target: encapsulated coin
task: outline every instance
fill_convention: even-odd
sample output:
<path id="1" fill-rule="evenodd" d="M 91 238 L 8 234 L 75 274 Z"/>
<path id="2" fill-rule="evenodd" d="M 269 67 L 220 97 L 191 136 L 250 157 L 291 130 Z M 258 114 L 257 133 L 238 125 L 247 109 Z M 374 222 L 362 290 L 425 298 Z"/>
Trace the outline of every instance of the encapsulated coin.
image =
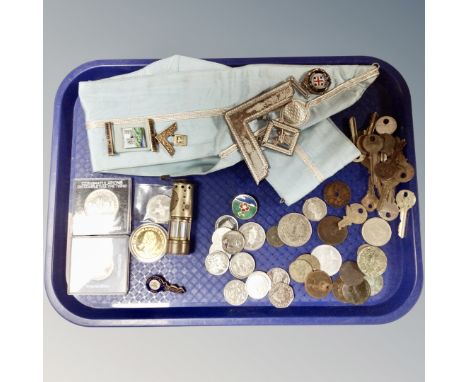
<path id="1" fill-rule="evenodd" d="M 368 220 L 363 224 L 362 229 L 362 235 L 364 240 L 369 244 L 373 246 L 382 246 L 388 243 L 392 235 L 392 231 L 390 226 L 388 222 L 383 219 L 378 217 L 375 217 Z"/>
<path id="2" fill-rule="evenodd" d="M 322 271 L 315 271 L 309 273 L 305 281 L 305 289 L 308 294 L 313 297 L 320 299 L 326 297 L 331 290 L 333 284 L 331 279 L 328 274 Z"/>
<path id="3" fill-rule="evenodd" d="M 278 235 L 278 227 L 276 226 L 272 226 L 267 230 L 266 235 L 266 239 L 268 243 L 272 246 L 276 248 L 282 247 L 284 244 L 281 240 Z"/>
<path id="4" fill-rule="evenodd" d="M 262 226 L 257 223 L 249 222 L 244 224 L 239 228 L 239 232 L 243 235 L 245 239 L 245 243 L 244 247 L 246 250 L 253 251 L 260 249 L 263 245 L 265 241 L 266 237 L 265 231 Z"/>
<path id="5" fill-rule="evenodd" d="M 256 199 L 249 195 L 245 194 L 242 194 L 235 197 L 232 202 L 232 209 L 234 216 L 240 219 L 246 220 L 252 218 L 256 214 L 258 209 L 258 205 Z"/>
<path id="6" fill-rule="evenodd" d="M 312 267 L 307 261 L 299 259 L 292 262 L 289 266 L 289 273 L 292 279 L 297 282 L 302 283 L 304 283 L 306 278 L 309 273 L 313 271 Z"/>
<path id="7" fill-rule="evenodd" d="M 222 239 L 225 233 L 232 231 L 230 229 L 225 227 L 222 227 L 215 230 L 212 235 L 212 242 L 213 244 L 222 243 Z"/>
<path id="8" fill-rule="evenodd" d="M 309 220 L 314 221 L 319 221 L 327 215 L 327 207 L 324 201 L 316 196 L 312 198 L 308 199 L 304 202 L 303 209 L 302 208 L 303 213 Z"/>
<path id="9" fill-rule="evenodd" d="M 278 225 L 278 235 L 281 241 L 285 243 L 286 245 L 294 247 L 300 247 L 308 242 L 312 234 L 312 227 L 308 219 L 304 215 L 297 213 L 289 213 L 281 218 Z"/>
<path id="10" fill-rule="evenodd" d="M 238 306 L 244 304 L 248 297 L 248 294 L 246 288 L 245 283 L 239 280 L 230 280 L 225 286 L 223 292 L 224 297 L 226 301 L 231 305 Z"/>
<path id="11" fill-rule="evenodd" d="M 308 262 L 312 267 L 312 270 L 320 270 L 320 263 L 318 259 L 313 255 L 309 254 L 303 254 L 299 256 L 298 255 L 297 260 L 304 260 Z"/>
<path id="12" fill-rule="evenodd" d="M 347 227 L 339 228 L 338 225 L 341 219 L 336 216 L 325 216 L 319 223 L 317 228 L 317 232 L 320 239 L 325 243 L 331 245 L 337 245 L 345 241 L 348 235 L 348 231 Z"/>
<path id="13" fill-rule="evenodd" d="M 276 267 L 278 268 L 273 268 L 268 271 L 267 274 L 270 278 L 272 282 L 273 285 L 278 283 L 282 283 L 289 284 L 290 282 L 290 276 L 284 269 Z"/>
<path id="14" fill-rule="evenodd" d="M 146 216 L 150 219 L 156 223 L 167 224 L 170 219 L 170 209 L 171 199 L 168 195 L 158 194 L 149 199 L 146 208 Z"/>
<path id="15" fill-rule="evenodd" d="M 264 272 L 259 271 L 255 271 L 249 275 L 246 281 L 246 286 L 247 292 L 250 297 L 254 299 L 261 299 L 266 297 L 271 288 L 271 281 L 268 275 Z"/>
<path id="16" fill-rule="evenodd" d="M 233 276 L 240 279 L 244 279 L 250 275 L 254 271 L 255 267 L 255 261 L 253 257 L 249 254 L 245 252 L 239 252 L 232 257 L 230 262 L 229 269 Z"/>
<path id="17" fill-rule="evenodd" d="M 379 275 L 375 277 L 367 276 L 368 275 L 364 276 L 364 279 L 369 283 L 371 290 L 370 296 L 374 296 L 381 292 L 383 288 L 384 283 L 383 276 Z"/>
<path id="18" fill-rule="evenodd" d="M 238 223 L 236 219 L 233 216 L 229 215 L 223 215 L 218 218 L 215 224 L 215 229 L 222 228 L 228 228 L 232 230 L 238 230 Z"/>
<path id="19" fill-rule="evenodd" d="M 117 195 L 113 192 L 107 189 L 98 189 L 91 192 L 86 198 L 84 204 L 84 208 L 85 214 L 89 216 L 102 215 L 114 215 L 118 213 L 119 207 L 119 201 Z"/>
<path id="20" fill-rule="evenodd" d="M 159 260 L 166 254 L 168 237 L 167 231 L 162 227 L 156 224 L 144 224 L 135 229 L 132 233 L 129 240 L 129 248 L 131 253 L 141 262 L 153 262 Z"/>
<path id="21" fill-rule="evenodd" d="M 339 272 L 339 276 L 345 284 L 350 285 L 357 285 L 361 283 L 364 278 L 364 274 L 360 270 L 356 262 L 352 261 L 347 261 L 341 264 Z"/>
<path id="22" fill-rule="evenodd" d="M 353 304 L 358 305 L 362 304 L 367 301 L 370 296 L 371 290 L 369 285 L 367 281 L 363 280 L 360 284 L 353 286 L 344 284 L 342 289 L 343 295 L 347 301 Z"/>
<path id="23" fill-rule="evenodd" d="M 294 299 L 294 293 L 293 288 L 289 285 L 285 283 L 278 283 L 272 285 L 270 292 L 269 290 L 268 296 L 269 300 L 274 307 L 279 308 L 286 308 L 291 304 Z"/>
<path id="24" fill-rule="evenodd" d="M 348 302 L 344 296 L 343 293 L 343 287 L 344 283 L 339 276 L 334 280 L 332 288 L 332 292 L 334 296 L 338 301 L 346 303 Z"/>
<path id="25" fill-rule="evenodd" d="M 227 254 L 220 251 L 219 251 L 208 254 L 205 259 L 205 266 L 208 272 L 213 275 L 222 275 L 228 270 L 229 266 L 229 258 Z"/>
<path id="26" fill-rule="evenodd" d="M 368 246 L 359 251 L 357 255 L 357 264 L 359 268 L 364 274 L 368 276 L 375 277 L 380 275 L 384 273 L 387 267 L 387 258 L 384 252 L 380 248 L 373 246 Z"/>
<path id="27" fill-rule="evenodd" d="M 348 204 L 351 198 L 351 191 L 348 185 L 342 181 L 336 180 L 326 185 L 324 189 L 324 198 L 327 203 L 331 206 L 337 208 L 343 207 Z"/>
<path id="28" fill-rule="evenodd" d="M 238 231 L 229 231 L 224 234 L 222 238 L 222 243 L 223 251 L 230 254 L 234 254 L 239 252 L 244 248 L 245 244 L 245 240 L 243 235 Z"/>
<path id="29" fill-rule="evenodd" d="M 311 254 L 316 257 L 320 264 L 320 269 L 329 275 L 332 276 L 338 272 L 341 266 L 342 262 L 342 258 L 340 253 L 334 246 L 323 244 L 325 245 L 320 245 L 314 248 Z"/>

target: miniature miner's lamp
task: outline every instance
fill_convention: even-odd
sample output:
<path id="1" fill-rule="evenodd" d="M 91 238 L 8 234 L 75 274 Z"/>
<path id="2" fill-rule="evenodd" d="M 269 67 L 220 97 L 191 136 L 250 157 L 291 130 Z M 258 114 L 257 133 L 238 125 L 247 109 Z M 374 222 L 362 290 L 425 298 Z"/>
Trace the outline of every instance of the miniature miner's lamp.
<path id="1" fill-rule="evenodd" d="M 182 181 L 176 181 L 173 186 L 171 202 L 171 208 L 169 230 L 168 253 L 172 254 L 185 255 L 190 254 L 190 238 L 192 217 L 193 205 L 193 194 L 194 188 L 193 184 Z"/>

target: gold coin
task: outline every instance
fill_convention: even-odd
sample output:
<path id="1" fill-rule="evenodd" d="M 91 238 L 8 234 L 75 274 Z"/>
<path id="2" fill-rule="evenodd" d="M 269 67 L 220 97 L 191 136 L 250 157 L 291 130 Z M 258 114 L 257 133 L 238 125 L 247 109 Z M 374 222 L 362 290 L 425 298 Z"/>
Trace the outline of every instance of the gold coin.
<path id="1" fill-rule="evenodd" d="M 297 282 L 301 283 L 305 283 L 304 282 L 307 276 L 311 271 L 312 273 L 312 267 L 307 261 L 298 259 L 292 262 L 289 267 L 289 273 L 292 279 Z"/>
<path id="2" fill-rule="evenodd" d="M 303 254 L 299 256 L 296 260 L 304 260 L 308 262 L 312 267 L 312 270 L 320 270 L 320 263 L 316 256 L 309 254 Z"/>
<path id="3" fill-rule="evenodd" d="M 309 273 L 306 278 L 305 283 L 305 289 L 308 294 L 313 297 L 320 299 L 326 297 L 332 288 L 333 283 L 329 275 L 322 271 L 315 271 Z"/>
<path id="4" fill-rule="evenodd" d="M 155 262 L 162 258 L 166 253 L 168 237 L 167 231 L 162 227 L 156 224 L 144 224 L 134 230 L 130 237 L 129 244 L 130 251 L 140 262 Z"/>

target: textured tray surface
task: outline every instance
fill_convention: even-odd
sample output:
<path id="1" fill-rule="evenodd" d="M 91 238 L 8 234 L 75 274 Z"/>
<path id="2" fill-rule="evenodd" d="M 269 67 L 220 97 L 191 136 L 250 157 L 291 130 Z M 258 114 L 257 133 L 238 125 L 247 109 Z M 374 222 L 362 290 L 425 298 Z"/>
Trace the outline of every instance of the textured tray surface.
<path id="1" fill-rule="evenodd" d="M 155 264 L 142 264 L 131 257 L 130 272 L 130 290 L 127 296 L 67 296 L 65 278 L 66 231 L 57 229 L 57 219 L 64 219 L 68 211 L 69 183 L 74 178 L 109 176 L 92 173 L 82 110 L 76 95 L 65 96 L 79 80 L 101 78 L 135 70 L 150 61 L 94 63 L 77 75 L 70 73 L 72 82 L 65 87 L 64 97 L 57 99 L 55 129 L 69 129 L 64 145 L 52 160 L 70 163 L 51 179 L 55 192 L 60 190 L 61 202 L 57 202 L 57 195 L 51 191 L 51 204 L 55 204 L 49 225 L 49 243 L 46 268 L 46 283 L 51 301 L 65 317 L 82 324 L 95 325 L 249 324 L 316 323 L 372 323 L 385 322 L 398 318 L 412 306 L 418 297 L 422 282 L 418 208 L 412 209 L 409 215 L 407 237 L 402 240 L 396 234 L 398 220 L 391 222 L 394 237 L 383 248 L 388 258 L 388 267 L 384 277 L 385 284 L 382 292 L 361 306 L 345 305 L 336 301 L 331 294 L 323 300 L 312 299 L 305 293 L 303 285 L 292 282 L 296 298 L 290 308 L 283 310 L 274 309 L 267 299 L 256 301 L 249 299 L 245 306 L 233 308 L 224 301 L 222 291 L 225 284 L 233 278 L 229 272 L 221 276 L 208 275 L 204 267 L 204 260 L 210 246 L 215 221 L 221 214 L 230 214 L 231 199 L 237 194 L 246 193 L 255 196 L 259 203 L 259 211 L 252 220 L 262 225 L 266 230 L 285 214 L 291 212 L 301 212 L 304 199 L 313 196 L 322 196 L 323 184 L 302 200 L 289 207 L 281 204 L 278 196 L 266 182 L 255 185 L 244 163 L 210 175 L 190 177 L 196 185 L 195 219 L 192 229 L 193 253 L 187 257 L 167 256 Z M 406 153 L 410 162 L 414 164 L 414 150 L 409 93 L 403 80 L 396 71 L 385 63 L 381 63 L 382 72 L 379 78 L 356 104 L 333 117 L 334 122 L 347 133 L 347 118 L 353 114 L 357 117 L 359 129 L 367 123 L 369 113 L 375 110 L 381 115 L 390 114 L 398 120 L 399 126 L 396 134 L 407 139 Z M 313 221 L 313 238 L 302 248 L 273 248 L 266 243 L 260 250 L 251 252 L 256 261 L 256 269 L 266 271 L 275 266 L 287 269 L 290 262 L 300 254 L 308 252 L 321 243 L 316 232 L 317 223 Z M 352 202 L 358 202 L 367 191 L 367 170 L 358 163 L 352 163 L 331 178 L 346 181 L 352 189 Z M 188 288 L 183 296 L 169 293 L 152 294 L 146 290 L 144 283 L 147 277 L 154 273 L 163 274 L 167 279 Z M 337 247 L 344 260 L 356 260 L 356 249 L 364 242 L 360 232 L 361 226 L 353 225 L 345 242 Z M 373 63 L 375 59 L 350 57 L 344 58 L 311 58 L 281 59 L 286 63 L 317 64 Z M 155 178 L 134 177 L 134 183 L 162 183 Z M 328 207 L 330 215 L 342 216 L 345 210 Z M 417 184 L 415 178 L 403 186 L 416 192 Z M 256 61 L 226 60 L 222 62 L 235 65 Z M 59 140 L 66 135 L 54 131 L 54 139 Z M 263 59 L 263 62 L 280 62 L 279 59 Z"/>

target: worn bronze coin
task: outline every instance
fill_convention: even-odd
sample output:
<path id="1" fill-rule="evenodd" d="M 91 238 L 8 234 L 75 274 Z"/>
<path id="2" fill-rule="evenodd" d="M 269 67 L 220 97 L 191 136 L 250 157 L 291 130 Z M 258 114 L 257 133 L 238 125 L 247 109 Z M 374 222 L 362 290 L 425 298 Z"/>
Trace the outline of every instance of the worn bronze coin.
<path id="1" fill-rule="evenodd" d="M 359 268 L 355 261 L 345 261 L 341 266 L 339 272 L 340 277 L 344 284 L 352 286 L 359 285 L 364 279 L 364 275 Z"/>
<path id="2" fill-rule="evenodd" d="M 320 239 L 325 243 L 331 245 L 336 245 L 342 243 L 346 239 L 348 235 L 348 231 L 347 227 L 339 228 L 338 224 L 341 218 L 334 216 L 327 216 L 318 223 L 317 232 Z"/>
<path id="3" fill-rule="evenodd" d="M 331 290 L 333 284 L 330 276 L 326 273 L 322 271 L 313 271 L 308 274 L 305 281 L 305 289 L 308 294 L 313 297 L 320 299 L 326 297 Z"/>
<path id="4" fill-rule="evenodd" d="M 371 289 L 369 283 L 364 279 L 360 284 L 352 286 L 353 285 L 348 285 L 344 284 L 342 289 L 343 295 L 347 301 L 353 304 L 358 305 L 362 304 L 367 301 L 371 294 Z"/>
<path id="5" fill-rule="evenodd" d="M 325 186 L 324 191 L 324 199 L 330 206 L 338 208 L 342 207 L 350 203 L 351 195 L 351 191 L 348 185 L 341 181 L 337 180 L 330 183 Z"/>
<path id="6" fill-rule="evenodd" d="M 332 292 L 334 296 L 338 301 L 346 303 L 348 302 L 344 296 L 343 293 L 343 288 L 344 284 L 343 280 L 339 277 L 338 277 L 333 281 Z"/>
<path id="7" fill-rule="evenodd" d="M 267 243 L 276 248 L 282 247 L 284 244 L 281 240 L 278 235 L 278 226 L 273 226 L 268 229 L 268 231 L 267 229 L 266 236 Z"/>

